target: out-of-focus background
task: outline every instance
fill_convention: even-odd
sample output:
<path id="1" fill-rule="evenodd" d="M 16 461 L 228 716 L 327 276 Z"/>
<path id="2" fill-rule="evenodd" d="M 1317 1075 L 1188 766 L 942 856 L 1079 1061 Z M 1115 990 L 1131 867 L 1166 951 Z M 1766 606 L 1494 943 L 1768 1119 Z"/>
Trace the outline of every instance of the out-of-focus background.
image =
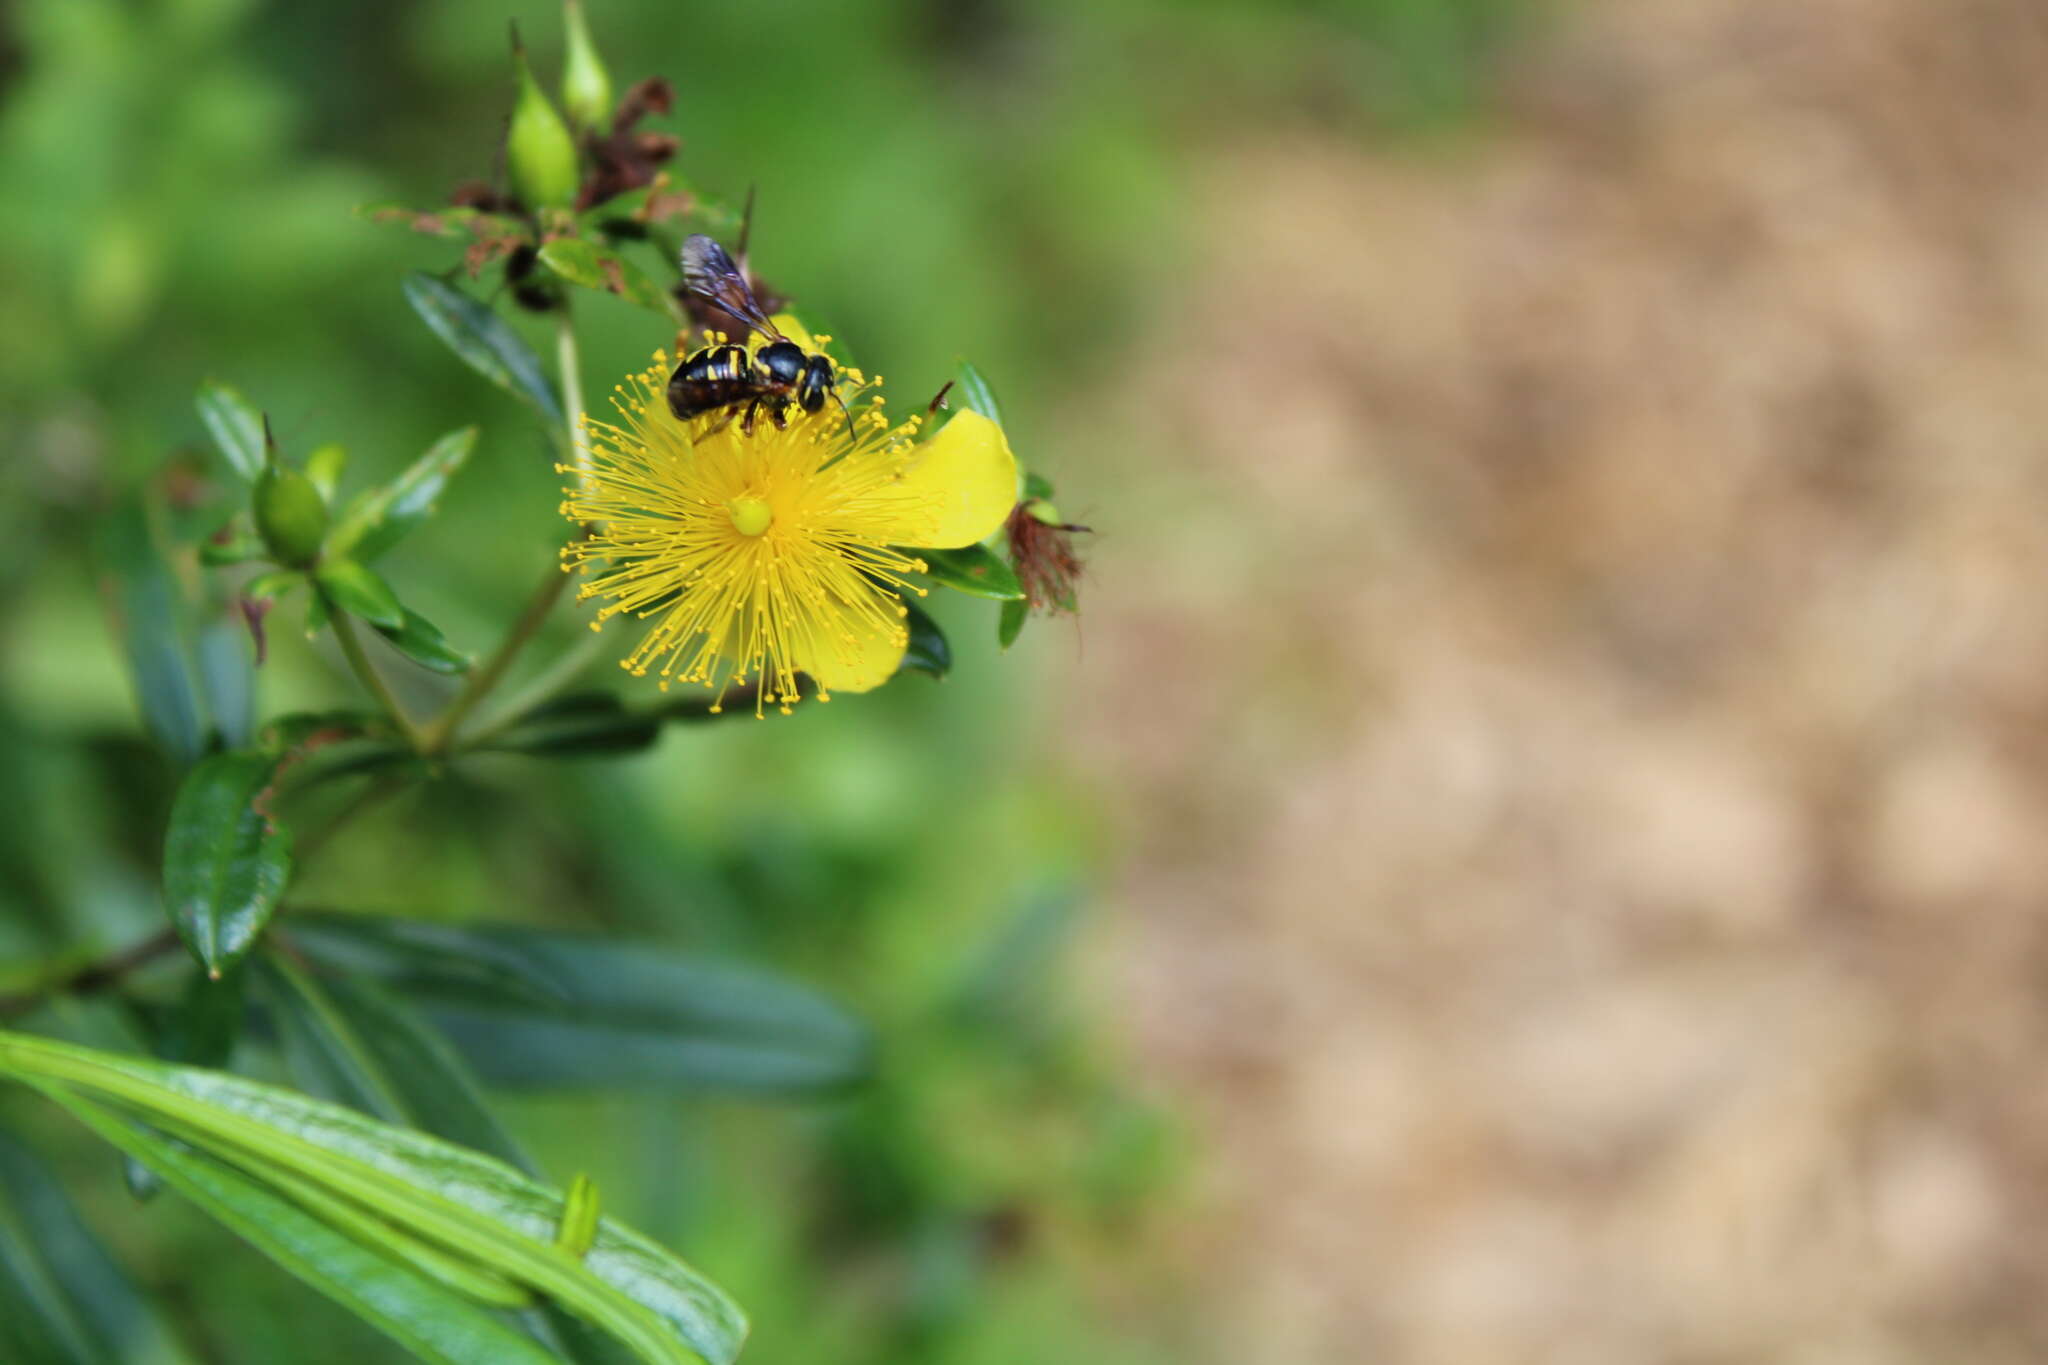
<path id="1" fill-rule="evenodd" d="M 835 992 L 876 1023 L 882 1073 L 856 1098 L 795 1106 L 669 1095 L 520 1100 L 513 1119 L 553 1170 L 593 1169 L 617 1206 L 732 1288 L 755 1316 L 754 1361 L 2017 1362 L 2044 1356 L 2048 854 L 2048 536 L 2048 20 L 2030 0 L 1360 0 L 1356 3 L 588 4 L 616 77 L 673 77 L 684 172 L 716 192 L 760 191 L 755 262 L 911 397 L 969 356 L 998 381 L 1015 444 L 1094 534 L 1082 618 L 1035 623 L 1006 658 L 979 603 L 940 603 L 960 656 L 953 676 L 779 719 L 689 730 L 621 765 L 483 767 L 351 830 L 306 875 L 357 908 L 602 926 L 770 964 Z M 58 911 L 11 958 L 151 922 L 148 834 L 132 703 L 86 567 L 91 514 L 109 489 L 199 434 L 189 394 L 213 374 L 267 406 L 289 448 L 338 438 L 376 475 L 473 416 L 485 441 L 435 526 L 393 556 L 392 572 L 458 640 L 480 643 L 552 550 L 555 480 L 521 410 L 455 365 L 404 307 L 399 273 L 446 264 L 447 247 L 350 217 L 362 201 L 433 202 L 489 165 L 508 94 L 503 25 L 515 17 L 551 73 L 560 29 L 545 1 L 309 6 L 236 0 L 21 0 L 0 13 L 0 723 L 8 749 L 7 895 Z M 97 1218 L 224 1362 L 365 1360 L 385 1348 L 165 1200 L 142 1219 L 111 1188 Z M 601 300 L 588 308 L 590 376 L 622 375 L 668 338 Z M 287 631 L 265 675 L 277 701 L 345 695 L 330 661 Z"/>

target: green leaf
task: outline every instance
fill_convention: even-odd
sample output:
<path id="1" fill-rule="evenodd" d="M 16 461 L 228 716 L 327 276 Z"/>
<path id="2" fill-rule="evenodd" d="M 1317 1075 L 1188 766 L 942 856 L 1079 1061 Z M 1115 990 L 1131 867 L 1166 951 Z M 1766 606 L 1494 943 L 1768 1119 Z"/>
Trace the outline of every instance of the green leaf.
<path id="1" fill-rule="evenodd" d="M 445 932 L 476 952 L 511 956 L 551 988 L 553 1002 L 509 998 L 406 971 L 388 983 L 421 1006 L 487 1081 L 516 1085 L 581 1088 L 633 1085 L 714 1086 L 760 1093 L 801 1093 L 842 1087 L 864 1078 L 871 1067 L 871 1042 L 866 1029 L 843 1010 L 810 990 L 769 974 L 729 965 L 707 963 L 647 945 L 508 927 L 473 927 Z M 330 917 L 325 923 L 338 928 L 348 921 Z"/>
<path id="2" fill-rule="evenodd" d="M 228 1066 L 246 1017 L 245 974 L 239 964 L 215 980 L 202 971 L 189 972 L 181 999 L 164 1011 L 144 1013 L 155 1055 L 171 1062 L 210 1067 Z M 154 1197 L 162 1187 L 159 1177 L 131 1157 L 124 1159 L 124 1177 L 131 1193 L 140 1201 Z"/>
<path id="3" fill-rule="evenodd" d="M 563 422 L 562 407 L 533 352 L 511 327 L 483 304 L 433 276 L 415 271 L 407 276 L 402 287 L 409 302 L 426 323 L 466 363 L 500 387 L 534 405 L 551 423 Z"/>
<path id="4" fill-rule="evenodd" d="M 315 635 L 328 624 L 331 618 L 331 610 L 327 596 L 320 592 L 316 591 L 310 594 L 306 609 L 304 626 L 306 635 L 310 638 Z"/>
<path id="5" fill-rule="evenodd" d="M 281 597 L 305 581 L 304 572 L 292 569 L 276 569 L 257 576 L 242 586 L 241 595 L 252 601 Z"/>
<path id="6" fill-rule="evenodd" d="M 608 248 L 580 238 L 559 238 L 544 244 L 538 253 L 540 261 L 561 278 L 579 287 L 612 294 L 635 304 L 671 317 L 676 313 L 675 300 L 631 262 Z"/>
<path id="7" fill-rule="evenodd" d="M 1024 500 L 1052 500 L 1055 495 L 1054 485 L 1040 474 L 1027 472 L 1024 477 Z"/>
<path id="8" fill-rule="evenodd" d="M 373 562 L 433 513 L 437 501 L 450 478 L 468 460 L 477 439 L 477 428 L 472 425 L 444 435 L 395 480 L 360 493 L 341 517 L 328 540 L 328 552 L 366 564 Z"/>
<path id="9" fill-rule="evenodd" d="M 530 1172 L 533 1167 L 488 1109 L 475 1078 L 450 1045 L 408 1007 L 372 982 L 344 977 L 321 981 L 279 954 L 266 954 L 258 959 L 266 996 L 273 1004 L 288 1066 L 295 1081 L 310 1094 L 483 1151 Z"/>
<path id="10" fill-rule="evenodd" d="M 188 773 L 175 798 L 165 845 L 164 887 L 167 909 L 182 939 L 208 973 L 216 977 L 249 950 L 272 914 L 289 878 L 291 835 L 265 808 L 278 763 L 276 756 L 260 752 L 232 751 L 205 758 Z"/>
<path id="11" fill-rule="evenodd" d="M 1022 598 L 1006 600 L 1001 606 L 997 634 L 999 646 L 1006 651 L 1019 636 L 1029 614 L 1029 603 Z"/>
<path id="12" fill-rule="evenodd" d="M 246 627 L 236 611 L 233 617 L 224 612 L 199 630 L 193 649 L 196 672 L 219 743 L 231 748 L 247 744 L 255 722 L 256 692 L 253 648 Z"/>
<path id="13" fill-rule="evenodd" d="M 428 1365 L 556 1365 L 554 1357 L 466 1296 L 429 1277 L 397 1257 L 360 1241 L 220 1158 L 192 1150 L 154 1134 L 139 1123 L 58 1086 L 46 1086 L 44 1092 L 113 1145 L 151 1169 L 176 1190 L 293 1275 L 379 1329 Z"/>
<path id="14" fill-rule="evenodd" d="M 315 577 L 324 593 L 336 607 L 378 626 L 397 631 L 406 626 L 406 612 L 393 591 L 380 575 L 357 561 L 345 558 L 324 559 L 315 571 Z"/>
<path id="15" fill-rule="evenodd" d="M 209 380 L 197 391 L 196 404 L 202 422 L 231 469 L 245 482 L 253 483 L 266 465 L 266 446 L 262 414 L 233 387 Z"/>
<path id="16" fill-rule="evenodd" d="M 959 363 L 956 380 L 963 399 L 969 409 L 1000 425 L 1002 421 L 1000 407 L 991 385 L 976 367 L 964 360 Z"/>
<path id="17" fill-rule="evenodd" d="M 38 1365 L 46 1360 L 64 1365 L 168 1365 L 189 1360 L 126 1275 L 83 1222 L 54 1175 L 29 1150 L 5 1134 L 0 1134 L 0 1348 L 11 1365 Z"/>
<path id="18" fill-rule="evenodd" d="M 340 480 L 347 463 L 347 449 L 338 443 L 329 442 L 315 449 L 305 460 L 303 472 L 324 500 L 331 504 L 338 490 Z"/>
<path id="19" fill-rule="evenodd" d="M 139 491 L 121 499 L 96 530 L 95 557 L 104 580 L 104 595 L 125 651 L 143 721 L 149 732 L 180 767 L 193 763 L 205 749 L 204 725 L 182 633 L 183 599 L 152 522 L 151 505 Z"/>
<path id="20" fill-rule="evenodd" d="M 906 611 L 905 623 L 909 633 L 909 643 L 898 671 L 920 671 L 936 678 L 944 678 L 952 665 L 950 645 L 939 624 L 921 608 L 906 598 L 904 604 Z"/>
<path id="21" fill-rule="evenodd" d="M 373 1213 L 397 1232 L 554 1300 L 619 1339 L 652 1365 L 688 1362 L 691 1350 L 717 1365 L 733 1360 L 745 1332 L 744 1318 L 718 1288 L 652 1242 L 611 1219 L 601 1219 L 589 1254 L 573 1259 L 552 1243 L 566 1203 L 560 1192 L 538 1184 L 500 1161 L 318 1101 L 225 1073 L 175 1067 L 0 1030 L 0 1074 L 13 1075 L 72 1108 L 74 1088 L 93 1092 L 216 1153 L 286 1173 Z"/>
<path id="22" fill-rule="evenodd" d="M 925 562 L 927 575 L 936 582 L 970 595 L 997 600 L 1015 600 L 1024 597 L 1024 591 L 1015 573 L 1008 564 L 984 546 L 973 545 L 957 549 L 920 549 L 913 553 Z"/>
<path id="23" fill-rule="evenodd" d="M 664 719 L 657 711 L 629 710 L 615 693 L 585 693 L 557 699 L 528 712 L 519 722 L 480 748 L 557 757 L 612 755 L 643 751 L 659 741 Z"/>
<path id="24" fill-rule="evenodd" d="M 464 928 L 396 917 L 308 912 L 294 918 L 293 942 L 300 950 L 331 970 L 373 976 L 383 981 L 436 994 L 539 1007 L 566 1004 L 568 999 L 544 965 L 533 961 L 518 945 L 493 943 Z"/>
<path id="25" fill-rule="evenodd" d="M 203 972 L 191 972 L 180 1000 L 159 1021 L 154 1042 L 157 1055 L 170 1062 L 207 1067 L 225 1067 L 232 1057 L 246 1014 L 245 975 L 240 969 L 230 970 L 217 979 Z"/>
<path id="26" fill-rule="evenodd" d="M 272 718 L 259 729 L 257 739 L 263 750 L 279 758 L 333 743 L 356 739 L 389 739 L 395 733 L 386 717 L 369 711 L 337 709 L 323 712 L 296 712 Z"/>
<path id="27" fill-rule="evenodd" d="M 473 658 L 448 644 L 442 632 L 431 622 L 409 609 L 402 608 L 404 624 L 396 630 L 376 622 L 379 633 L 398 650 L 416 663 L 433 671 L 453 675 L 465 673 L 473 666 Z"/>
<path id="28" fill-rule="evenodd" d="M 273 952 L 255 958 L 255 971 L 277 1033 L 291 1080 L 305 1092 L 395 1124 L 409 1124 L 409 1117 L 376 1063 L 328 998 L 327 993 L 302 969 Z"/>

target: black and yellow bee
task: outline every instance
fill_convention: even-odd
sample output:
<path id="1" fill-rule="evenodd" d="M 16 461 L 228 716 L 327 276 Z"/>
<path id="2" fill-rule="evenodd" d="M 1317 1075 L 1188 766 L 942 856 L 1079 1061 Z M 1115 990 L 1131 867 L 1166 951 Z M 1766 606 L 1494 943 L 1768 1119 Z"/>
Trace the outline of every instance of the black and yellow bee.
<path id="1" fill-rule="evenodd" d="M 685 421 L 722 409 L 743 410 L 742 429 L 751 433 L 757 414 L 765 410 L 778 427 L 786 425 L 786 412 L 791 403 L 808 414 L 820 411 L 828 398 L 847 408 L 837 391 L 837 374 L 829 356 L 808 353 L 776 329 L 761 307 L 740 268 L 717 242 L 704 234 L 692 234 L 680 249 L 684 289 L 714 309 L 735 318 L 769 340 L 757 349 L 729 342 L 702 348 L 686 356 L 672 374 L 667 387 L 667 401 L 676 417 Z"/>

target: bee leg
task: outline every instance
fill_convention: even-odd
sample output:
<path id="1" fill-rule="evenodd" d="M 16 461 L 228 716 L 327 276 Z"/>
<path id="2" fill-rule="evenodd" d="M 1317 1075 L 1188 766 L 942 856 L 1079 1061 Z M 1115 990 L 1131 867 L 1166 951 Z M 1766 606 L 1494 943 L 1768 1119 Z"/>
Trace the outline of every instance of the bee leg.
<path id="1" fill-rule="evenodd" d="M 788 425 L 787 410 L 787 404 L 782 402 L 775 402 L 770 409 L 771 417 L 778 430 L 786 430 Z"/>
<path id="2" fill-rule="evenodd" d="M 928 406 L 927 416 L 935 415 L 944 405 L 948 393 L 953 386 L 953 381 L 948 380 L 935 395 Z"/>
<path id="3" fill-rule="evenodd" d="M 743 434 L 751 436 L 754 430 L 755 421 L 761 402 L 757 399 L 747 405 L 744 418 L 741 424 Z"/>

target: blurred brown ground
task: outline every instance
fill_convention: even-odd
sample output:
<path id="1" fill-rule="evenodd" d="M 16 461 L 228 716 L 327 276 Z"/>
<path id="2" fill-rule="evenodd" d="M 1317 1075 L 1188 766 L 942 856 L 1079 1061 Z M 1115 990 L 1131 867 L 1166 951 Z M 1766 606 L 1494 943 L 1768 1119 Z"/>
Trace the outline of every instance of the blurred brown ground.
<path id="1" fill-rule="evenodd" d="M 1214 160 L 1200 272 L 1134 379 L 1075 421 L 1074 449 L 1128 439 L 1120 458 L 1064 476 L 1125 515 L 1094 545 L 1091 597 L 1065 711 L 1129 834 L 1099 987 L 1146 1075 L 1184 1107 L 1208 1172 L 1200 1204 L 1174 1230 L 1190 1275 L 1231 1313 L 1235 1359 L 1263 1362 L 2012 1362 L 2048 1359 L 2048 347 L 2048 11 L 2035 0 L 1616 0 L 1568 9 L 1514 63 L 1497 121 L 1473 141 L 1388 152 L 1313 133 L 1255 132 Z"/>

